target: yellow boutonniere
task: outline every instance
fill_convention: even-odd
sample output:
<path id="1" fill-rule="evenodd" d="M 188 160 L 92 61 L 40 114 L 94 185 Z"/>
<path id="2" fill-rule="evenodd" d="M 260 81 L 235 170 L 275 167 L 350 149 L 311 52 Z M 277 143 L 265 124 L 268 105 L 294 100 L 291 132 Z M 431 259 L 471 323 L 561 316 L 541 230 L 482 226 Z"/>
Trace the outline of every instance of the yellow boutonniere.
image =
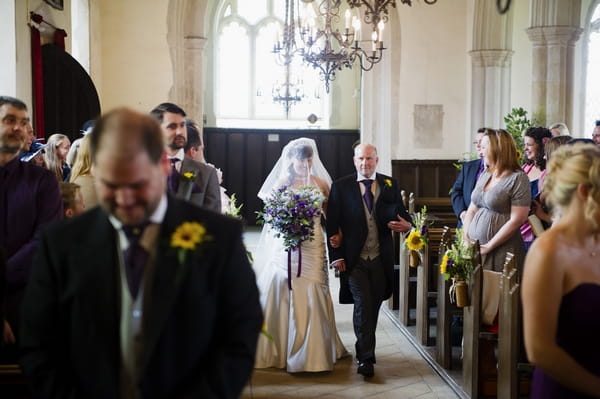
<path id="1" fill-rule="evenodd" d="M 193 182 L 195 180 L 196 176 L 196 175 L 194 172 L 190 171 L 187 172 L 186 172 L 181 175 L 181 179 L 185 181 Z"/>
<path id="2" fill-rule="evenodd" d="M 196 251 L 202 243 L 210 238 L 207 234 L 206 229 L 203 225 L 197 222 L 185 222 L 176 228 L 171 237 L 171 247 L 178 251 L 178 257 L 180 264 L 184 264 L 187 253 L 192 251 Z"/>
<path id="3" fill-rule="evenodd" d="M 386 186 L 388 187 L 392 187 L 392 180 L 390 179 L 385 179 L 384 181 Z"/>

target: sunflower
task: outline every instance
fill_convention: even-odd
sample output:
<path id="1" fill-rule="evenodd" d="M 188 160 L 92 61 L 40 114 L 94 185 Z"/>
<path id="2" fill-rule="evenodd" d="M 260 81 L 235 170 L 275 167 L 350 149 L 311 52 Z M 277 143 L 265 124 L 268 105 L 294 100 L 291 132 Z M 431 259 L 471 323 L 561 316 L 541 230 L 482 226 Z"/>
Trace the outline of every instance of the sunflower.
<path id="1" fill-rule="evenodd" d="M 409 250 L 412 250 L 417 251 L 422 249 L 424 245 L 424 242 L 422 237 L 420 233 L 420 231 L 414 230 L 413 230 L 406 239 L 405 241 L 407 246 Z"/>
<path id="2" fill-rule="evenodd" d="M 440 274 L 446 274 L 447 271 L 448 261 L 449 258 L 447 254 L 444 254 L 442 260 L 440 264 Z"/>
<path id="3" fill-rule="evenodd" d="M 175 248 L 179 248 L 183 250 L 195 250 L 197 245 L 201 243 L 204 239 L 206 234 L 206 230 L 204 226 L 196 222 L 184 222 L 176 229 L 171 238 L 171 247 Z"/>

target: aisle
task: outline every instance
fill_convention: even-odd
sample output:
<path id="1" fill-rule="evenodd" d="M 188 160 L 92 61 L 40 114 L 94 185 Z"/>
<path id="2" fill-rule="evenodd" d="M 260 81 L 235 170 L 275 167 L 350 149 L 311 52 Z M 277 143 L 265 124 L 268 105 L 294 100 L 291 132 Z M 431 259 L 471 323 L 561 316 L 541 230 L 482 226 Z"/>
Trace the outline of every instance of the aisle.
<path id="1" fill-rule="evenodd" d="M 375 376 L 368 380 L 357 374 L 354 356 L 349 356 L 337 361 L 333 372 L 287 374 L 284 370 L 274 369 L 255 370 L 250 383 L 243 392 L 242 398 L 249 399 L 321 398 L 319 399 L 350 398 L 397 399 L 408 398 L 433 399 L 433 398 L 454 399 L 456 395 L 426 362 L 392 322 L 387 314 L 382 311 L 380 315 L 377 333 L 377 358 L 378 362 L 375 366 Z M 331 290 L 334 301 L 337 325 L 341 339 L 348 350 L 353 351 L 355 341 L 352 325 L 352 305 L 339 305 L 336 300 L 340 282 L 331 274 Z M 250 251 L 258 239 L 258 233 L 252 232 L 245 235 L 247 245 Z"/>

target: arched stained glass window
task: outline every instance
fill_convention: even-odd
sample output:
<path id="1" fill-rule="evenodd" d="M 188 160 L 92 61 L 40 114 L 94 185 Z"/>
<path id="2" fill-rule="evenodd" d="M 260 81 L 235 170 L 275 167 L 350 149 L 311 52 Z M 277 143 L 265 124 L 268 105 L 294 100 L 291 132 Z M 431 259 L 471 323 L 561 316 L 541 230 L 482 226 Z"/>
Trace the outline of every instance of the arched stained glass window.
<path id="1" fill-rule="evenodd" d="M 283 17 L 285 13 L 285 0 L 222 0 L 218 8 L 216 25 L 215 88 L 216 122 L 219 127 L 288 128 L 308 127 L 307 118 L 311 113 L 318 116 L 320 126 L 327 128 L 329 119 L 329 98 L 319 77 L 318 72 L 305 66 L 298 60 L 287 66 L 278 65 L 272 52 L 273 46 L 283 28 Z M 275 101 L 276 95 L 288 97 L 288 101 Z M 292 101 L 291 97 L 302 98 L 299 102 Z"/>

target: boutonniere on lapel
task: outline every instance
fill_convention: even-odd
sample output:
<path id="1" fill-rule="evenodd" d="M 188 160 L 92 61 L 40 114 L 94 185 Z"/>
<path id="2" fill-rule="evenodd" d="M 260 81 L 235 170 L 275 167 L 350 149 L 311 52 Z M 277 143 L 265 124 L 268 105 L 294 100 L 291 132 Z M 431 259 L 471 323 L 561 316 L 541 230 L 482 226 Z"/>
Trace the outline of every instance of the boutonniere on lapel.
<path id="1" fill-rule="evenodd" d="M 180 174 L 180 179 L 185 186 L 183 191 L 184 197 L 188 201 L 190 198 L 192 193 L 197 192 L 195 189 L 197 185 L 195 182 L 196 178 L 196 171 L 188 171 Z"/>
<path id="2" fill-rule="evenodd" d="M 184 264 L 187 257 L 188 253 L 197 253 L 202 245 L 202 244 L 211 239 L 210 235 L 208 235 L 205 227 L 201 224 L 197 222 L 184 222 L 176 228 L 171 237 L 171 242 L 170 246 L 177 251 L 177 254 L 180 265 Z"/>
<path id="3" fill-rule="evenodd" d="M 387 177 L 384 181 L 385 186 L 389 188 L 390 187 L 392 187 L 392 180 L 388 178 Z"/>

